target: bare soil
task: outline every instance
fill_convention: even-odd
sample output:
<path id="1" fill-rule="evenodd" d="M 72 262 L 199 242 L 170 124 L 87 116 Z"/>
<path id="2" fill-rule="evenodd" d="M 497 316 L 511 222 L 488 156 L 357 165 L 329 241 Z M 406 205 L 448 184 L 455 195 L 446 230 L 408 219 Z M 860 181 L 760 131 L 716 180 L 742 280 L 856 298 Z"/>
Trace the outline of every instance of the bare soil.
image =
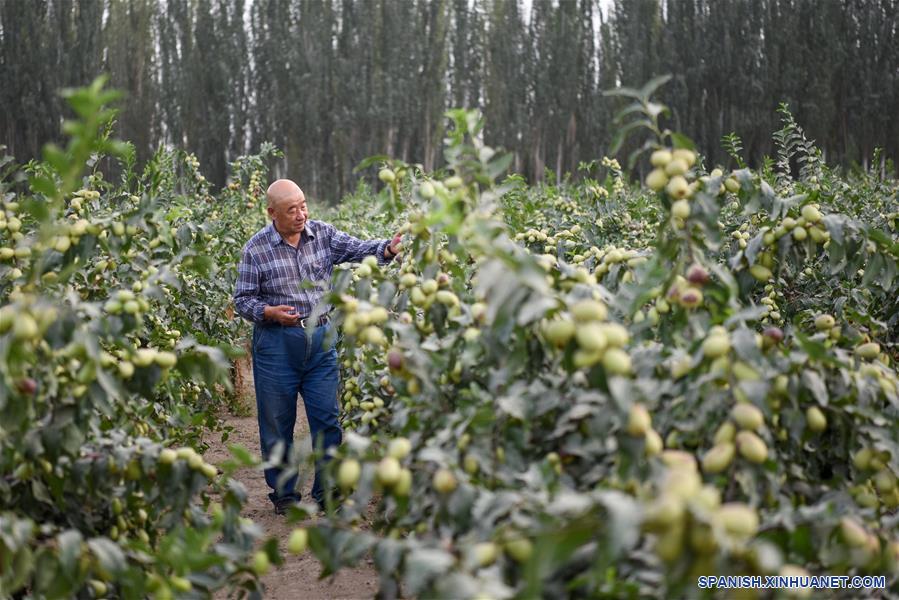
<path id="1" fill-rule="evenodd" d="M 273 570 L 262 579 L 265 586 L 265 598 L 290 600 L 299 599 L 305 600 L 322 599 L 332 600 L 372 598 L 378 590 L 377 574 L 370 564 L 343 570 L 325 580 L 320 579 L 321 566 L 309 551 L 299 556 L 287 555 L 285 547 L 288 536 L 295 527 L 312 523 L 289 523 L 285 517 L 276 514 L 267 495 L 270 491 L 259 468 L 243 468 L 234 475 L 246 488 L 248 495 L 243 514 L 259 525 L 267 535 L 281 540 L 281 550 L 286 559 L 281 567 Z M 226 443 L 222 443 L 219 435 L 211 435 L 207 441 L 209 448 L 203 457 L 208 463 L 217 464 L 231 458 L 227 445 L 238 444 L 259 455 L 259 441 L 251 363 L 245 359 L 237 363 L 237 392 L 241 402 L 250 412 L 246 416 L 222 415 L 225 426 L 233 428 Z M 295 433 L 296 443 L 311 444 L 309 429 L 304 410 L 300 406 Z M 304 479 L 306 483 L 302 493 L 304 499 L 309 499 L 312 479 L 310 472 Z M 226 598 L 225 594 L 215 598 Z"/>

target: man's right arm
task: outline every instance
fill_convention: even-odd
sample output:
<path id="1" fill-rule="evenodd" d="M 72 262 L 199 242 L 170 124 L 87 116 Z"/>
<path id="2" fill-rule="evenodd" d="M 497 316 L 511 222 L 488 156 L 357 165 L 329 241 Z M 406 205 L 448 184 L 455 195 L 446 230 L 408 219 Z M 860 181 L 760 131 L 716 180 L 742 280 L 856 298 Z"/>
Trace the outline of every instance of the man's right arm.
<path id="1" fill-rule="evenodd" d="M 250 253 L 245 249 L 238 266 L 238 275 L 233 298 L 237 312 L 244 318 L 252 322 L 264 322 L 266 305 L 260 298 L 260 278 L 259 271 Z"/>

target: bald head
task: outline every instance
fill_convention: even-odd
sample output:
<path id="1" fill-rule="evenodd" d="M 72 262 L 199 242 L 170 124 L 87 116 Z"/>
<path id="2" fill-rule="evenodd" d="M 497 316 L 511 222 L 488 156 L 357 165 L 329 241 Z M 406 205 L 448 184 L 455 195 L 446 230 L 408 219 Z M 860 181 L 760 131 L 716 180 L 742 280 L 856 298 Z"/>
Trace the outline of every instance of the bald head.
<path id="1" fill-rule="evenodd" d="M 292 237 L 301 234 L 304 229 L 308 214 L 305 195 L 296 183 L 287 179 L 280 179 L 273 182 L 266 191 L 268 206 L 267 211 L 273 222 L 276 229 L 283 236 Z"/>
<path id="2" fill-rule="evenodd" d="M 294 181 L 287 179 L 278 179 L 269 186 L 266 193 L 269 208 L 287 201 L 294 200 L 298 197 L 305 199 L 301 189 Z"/>

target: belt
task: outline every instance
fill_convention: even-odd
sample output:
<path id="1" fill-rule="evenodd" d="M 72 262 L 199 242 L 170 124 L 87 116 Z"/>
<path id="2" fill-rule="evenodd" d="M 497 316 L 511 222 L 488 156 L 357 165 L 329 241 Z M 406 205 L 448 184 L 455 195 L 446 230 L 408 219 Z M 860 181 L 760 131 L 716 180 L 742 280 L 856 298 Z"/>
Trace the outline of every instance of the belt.
<path id="1" fill-rule="evenodd" d="M 303 318 L 301 318 L 295 325 L 283 325 L 277 322 L 267 321 L 263 323 L 259 323 L 258 325 L 268 328 L 285 327 L 296 327 L 305 328 L 312 325 L 306 322 L 311 318 L 308 316 Z M 319 327 L 327 324 L 330 320 L 329 316 L 327 314 L 319 316 L 317 326 Z"/>
<path id="2" fill-rule="evenodd" d="M 298 321 L 293 325 L 282 325 L 276 321 L 265 321 L 255 324 L 261 327 L 271 328 L 278 327 L 301 327 L 304 329 L 308 326 L 312 326 L 312 323 L 307 323 L 309 320 L 309 314 Z M 331 317 L 327 315 L 321 315 L 318 319 L 318 327 L 325 325 L 331 321 Z"/>
<path id="3" fill-rule="evenodd" d="M 320 315 L 316 326 L 320 327 L 326 324 L 330 321 L 328 314 Z M 307 316 L 307 317 L 300 319 L 297 325 L 302 328 L 307 328 L 307 320 L 311 317 Z"/>

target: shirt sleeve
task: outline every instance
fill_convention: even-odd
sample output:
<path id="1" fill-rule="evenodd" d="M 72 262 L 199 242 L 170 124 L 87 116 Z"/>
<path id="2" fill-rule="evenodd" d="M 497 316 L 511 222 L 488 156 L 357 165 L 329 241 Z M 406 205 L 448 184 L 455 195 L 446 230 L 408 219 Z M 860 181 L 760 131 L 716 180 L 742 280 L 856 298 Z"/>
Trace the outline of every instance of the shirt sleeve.
<path id="1" fill-rule="evenodd" d="M 238 275 L 233 298 L 237 312 L 244 318 L 252 322 L 263 322 L 265 304 L 260 298 L 259 271 L 251 254 L 245 248 L 238 266 Z"/>
<path id="2" fill-rule="evenodd" d="M 329 225 L 330 235 L 329 245 L 332 263 L 339 264 L 346 262 L 360 262 L 367 256 L 375 256 L 379 265 L 386 265 L 393 260 L 384 256 L 385 249 L 389 244 L 391 240 L 378 240 L 364 241 L 356 238 Z"/>

